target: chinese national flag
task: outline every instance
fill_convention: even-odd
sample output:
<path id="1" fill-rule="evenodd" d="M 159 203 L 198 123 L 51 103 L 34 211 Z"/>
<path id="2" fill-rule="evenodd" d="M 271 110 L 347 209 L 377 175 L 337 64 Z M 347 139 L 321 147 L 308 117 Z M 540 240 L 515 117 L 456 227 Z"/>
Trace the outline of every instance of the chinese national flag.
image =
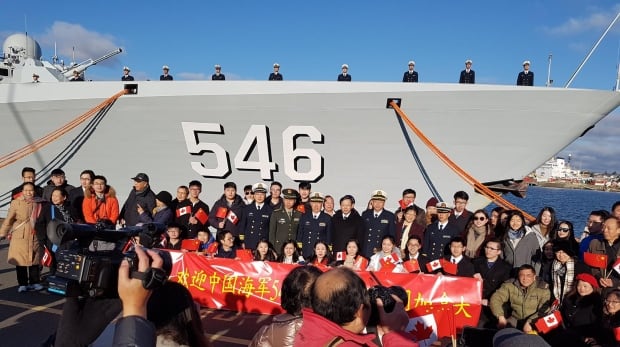
<path id="1" fill-rule="evenodd" d="M 336 252 L 336 256 L 335 254 L 336 261 L 344 261 L 346 258 L 346 252 L 344 251 L 340 251 L 342 252 Z"/>
<path id="2" fill-rule="evenodd" d="M 388 257 L 380 259 L 380 263 L 381 267 L 379 271 L 386 272 L 392 272 L 396 266 L 394 263 L 389 260 L 387 260 L 385 259 L 390 257 L 388 255 Z"/>
<path id="3" fill-rule="evenodd" d="M 398 201 L 400 202 L 399 203 L 401 210 L 405 210 L 408 206 L 402 199 Z"/>
<path id="4" fill-rule="evenodd" d="M 186 240 L 182 240 L 181 247 L 181 249 L 191 251 L 196 251 L 199 249 L 200 245 L 200 241 L 196 239 L 184 239 Z"/>
<path id="5" fill-rule="evenodd" d="M 253 255 L 251 250 L 249 249 L 237 249 L 236 252 L 236 257 L 238 258 L 242 261 L 253 261 Z"/>
<path id="6" fill-rule="evenodd" d="M 210 254 L 214 254 L 217 253 L 218 247 L 219 247 L 219 243 L 217 242 L 213 242 L 207 247 L 206 252 L 206 253 Z"/>
<path id="7" fill-rule="evenodd" d="M 456 263 L 453 263 L 447 260 L 441 259 L 444 272 L 448 274 L 455 275 L 457 274 L 457 269 L 458 267 Z"/>
<path id="8" fill-rule="evenodd" d="M 296 208 L 296 210 L 303 214 L 306 212 L 305 209 L 305 205 L 303 204 L 299 204 Z"/>
<path id="9" fill-rule="evenodd" d="M 199 208 L 194 215 L 194 216 L 201 224 L 205 225 L 208 219 L 208 214 L 201 208 Z"/>
<path id="10" fill-rule="evenodd" d="M 597 254 L 588 252 L 584 252 L 584 262 L 588 265 L 595 268 L 605 269 L 607 268 L 608 258 L 607 260 L 607 255 L 603 254 Z"/>
<path id="11" fill-rule="evenodd" d="M 426 264 L 426 265 L 428 272 L 432 272 L 431 273 L 437 270 L 442 268 L 442 263 L 440 259 L 437 259 Z"/>
<path id="12" fill-rule="evenodd" d="M 403 265 L 407 272 L 411 273 L 418 272 L 421 270 L 418 261 L 414 259 L 403 262 Z"/>
<path id="13" fill-rule="evenodd" d="M 186 214 L 190 214 L 191 212 L 191 206 L 187 206 L 179 208 L 176 211 L 176 216 L 177 218 L 182 216 Z"/>
<path id="14" fill-rule="evenodd" d="M 561 324 L 562 320 L 561 316 L 560 311 L 556 310 L 550 314 L 538 320 L 535 324 L 536 329 L 541 333 L 545 334 L 552 330 L 556 328 Z"/>
<path id="15" fill-rule="evenodd" d="M 221 218 L 222 219 L 226 218 L 228 211 L 229 210 L 225 207 L 220 207 L 217 209 L 216 216 L 217 218 Z"/>
<path id="16" fill-rule="evenodd" d="M 239 221 L 239 220 L 236 214 L 231 210 L 232 211 L 229 211 L 227 216 L 226 218 L 234 224 L 236 225 Z"/>

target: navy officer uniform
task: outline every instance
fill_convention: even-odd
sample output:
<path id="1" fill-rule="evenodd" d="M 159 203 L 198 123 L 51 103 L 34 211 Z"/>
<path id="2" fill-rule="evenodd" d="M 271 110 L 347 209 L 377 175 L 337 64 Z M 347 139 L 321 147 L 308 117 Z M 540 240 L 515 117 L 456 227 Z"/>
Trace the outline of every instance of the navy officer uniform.
<path id="1" fill-rule="evenodd" d="M 342 73 L 339 75 L 338 76 L 337 81 L 346 81 L 350 82 L 351 80 L 351 75 L 348 74 L 348 66 L 347 64 L 343 64 L 341 67 L 342 69 Z"/>
<path id="2" fill-rule="evenodd" d="M 365 223 L 365 230 L 363 236 L 360 254 L 369 259 L 376 251 L 380 250 L 383 237 L 387 235 L 395 237 L 395 229 L 396 225 L 395 220 L 395 214 L 384 209 L 377 211 L 372 209 L 362 212 L 362 218 Z M 372 195 L 371 200 L 377 200 L 385 202 L 387 196 L 385 192 L 381 190 L 375 190 Z"/>
<path id="3" fill-rule="evenodd" d="M 461 233 L 457 227 L 451 223 L 445 217 L 445 221 L 439 220 L 427 226 L 427 228 L 424 234 L 422 249 L 430 261 L 442 258 L 446 255 L 450 253 L 446 250 L 452 238 L 460 235 Z M 445 202 L 440 202 L 436 205 L 438 213 L 438 219 L 439 218 L 444 216 L 439 216 L 439 214 L 445 214 L 448 218 L 451 209 Z"/>
<path id="4" fill-rule="evenodd" d="M 163 73 L 164 74 L 160 75 L 160 81 L 164 81 L 167 80 L 171 81 L 173 80 L 173 76 L 168 74 L 169 72 L 169 68 L 167 65 L 163 65 L 165 66 L 162 66 Z"/>
<path id="5" fill-rule="evenodd" d="M 409 70 L 404 73 L 402 82 L 417 83 L 418 81 L 418 72 L 414 70 L 415 62 L 413 61 L 409 61 L 408 66 L 409 66 Z"/>
<path id="6" fill-rule="evenodd" d="M 279 73 L 279 69 L 280 65 L 277 63 L 276 62 L 273 66 L 274 70 L 269 76 L 269 80 L 271 81 L 276 80 L 283 80 L 283 78 L 282 74 Z"/>
<path id="7" fill-rule="evenodd" d="M 125 66 L 123 69 L 123 73 L 124 73 L 121 79 L 123 81 L 134 81 L 134 77 L 129 74 L 130 72 L 130 71 L 129 67 Z"/>
<path id="8" fill-rule="evenodd" d="M 466 69 L 461 71 L 459 82 L 459 83 L 464 84 L 475 84 L 475 71 L 471 69 L 472 64 L 472 60 L 467 59 L 465 63 Z"/>
<path id="9" fill-rule="evenodd" d="M 218 64 L 216 64 L 215 67 L 215 71 L 216 71 L 211 77 L 212 80 L 225 80 L 225 75 L 223 74 L 221 74 L 221 66 Z"/>
<path id="10" fill-rule="evenodd" d="M 269 228 L 270 220 L 273 210 L 269 204 L 265 202 L 259 203 L 255 201 L 243 208 L 241 223 L 240 235 L 244 239 L 245 247 L 249 249 L 256 249 L 257 245 L 260 240 L 269 238 Z M 261 192 L 266 195 L 267 187 L 264 183 L 257 183 L 252 187 L 252 191 L 256 194 Z"/>
<path id="11" fill-rule="evenodd" d="M 305 259 L 309 259 L 314 252 L 314 246 L 316 242 L 320 240 L 331 246 L 332 231 L 331 230 L 331 216 L 321 211 L 320 209 L 324 201 L 324 198 L 322 194 L 318 192 L 313 192 L 309 198 L 311 204 L 319 203 L 318 211 L 311 209 L 307 210 L 301 217 L 298 230 L 297 237 L 298 246 L 301 243 L 302 254 Z"/>
<path id="12" fill-rule="evenodd" d="M 530 65 L 530 61 L 527 60 L 523 62 L 524 71 L 519 72 L 516 85 L 521 86 L 533 86 L 534 84 L 534 74 L 533 72 L 529 70 Z"/>
<path id="13" fill-rule="evenodd" d="M 281 208 L 274 211 L 271 216 L 269 226 L 269 240 L 276 250 L 280 250 L 284 243 L 289 240 L 295 240 L 297 236 L 298 227 L 302 214 L 293 208 L 289 209 L 285 208 L 285 203 L 283 203 Z M 296 203 L 298 194 L 296 190 L 289 188 L 287 188 L 282 191 L 282 198 Z"/>

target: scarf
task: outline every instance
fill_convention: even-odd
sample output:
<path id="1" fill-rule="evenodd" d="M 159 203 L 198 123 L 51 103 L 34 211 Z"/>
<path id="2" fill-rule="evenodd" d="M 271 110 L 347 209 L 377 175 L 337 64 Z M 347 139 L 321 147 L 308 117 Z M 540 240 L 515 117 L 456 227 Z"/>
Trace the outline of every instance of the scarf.
<path id="1" fill-rule="evenodd" d="M 42 203 L 41 205 L 42 200 L 39 198 L 34 198 L 30 199 L 23 199 L 29 204 L 29 208 L 31 208 L 29 220 L 31 228 L 33 235 L 35 232 L 35 227 L 36 221 L 39 215 L 40 215 L 41 207 Z"/>
<path id="2" fill-rule="evenodd" d="M 467 234 L 466 244 L 467 246 L 465 254 L 466 255 L 471 258 L 475 258 L 477 255 L 479 249 L 483 243 L 486 237 L 487 226 L 486 225 L 479 227 L 473 226 L 469 230 Z"/>
<path id="3" fill-rule="evenodd" d="M 569 291 L 573 289 L 574 281 L 574 259 L 570 258 L 565 265 L 556 260 L 553 261 L 552 268 L 552 280 L 553 294 L 556 299 L 561 303 L 562 303 L 563 298 Z"/>
<path id="4" fill-rule="evenodd" d="M 509 239 L 513 240 L 517 240 L 520 239 L 524 236 L 524 232 L 521 230 L 516 230 L 509 229 L 508 231 L 508 235 Z"/>

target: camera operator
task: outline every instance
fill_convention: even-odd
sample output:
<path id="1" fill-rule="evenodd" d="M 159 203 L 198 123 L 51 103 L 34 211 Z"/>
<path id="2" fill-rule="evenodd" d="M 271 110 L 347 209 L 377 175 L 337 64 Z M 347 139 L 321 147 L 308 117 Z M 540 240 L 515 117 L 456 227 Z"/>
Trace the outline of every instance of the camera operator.
<path id="1" fill-rule="evenodd" d="M 324 273 L 320 275 L 313 285 L 311 294 L 312 310 L 303 309 L 303 324 L 295 339 L 295 345 L 326 346 L 377 346 L 374 341 L 375 334 L 362 334 L 370 316 L 371 310 L 370 298 L 366 286 L 360 277 L 348 268 L 340 267 Z M 408 317 L 404 309 L 403 303 L 397 296 L 391 295 L 397 303 L 391 313 L 385 312 L 382 299 L 377 299 L 377 306 L 380 319 L 376 329 L 384 346 L 419 346 L 401 333 L 408 324 Z"/>

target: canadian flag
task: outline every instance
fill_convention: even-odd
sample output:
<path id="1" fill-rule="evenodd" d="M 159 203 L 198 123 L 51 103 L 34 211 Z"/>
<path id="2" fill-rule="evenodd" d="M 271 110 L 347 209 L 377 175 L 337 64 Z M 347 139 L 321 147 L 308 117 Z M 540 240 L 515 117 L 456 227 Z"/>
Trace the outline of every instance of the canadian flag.
<path id="1" fill-rule="evenodd" d="M 190 214 L 191 212 L 191 206 L 187 206 L 179 208 L 176 211 L 176 216 L 177 218 L 182 216 L 186 214 Z"/>
<path id="2" fill-rule="evenodd" d="M 230 209 L 226 218 L 234 224 L 236 225 L 238 222 L 239 221 L 237 215 L 231 210 Z"/>
<path id="3" fill-rule="evenodd" d="M 561 316 L 560 311 L 556 310 L 550 314 L 538 320 L 535 324 L 535 326 L 539 332 L 544 334 L 556 328 L 561 324 L 562 320 Z"/>
<path id="4" fill-rule="evenodd" d="M 335 258 L 336 256 L 336 261 L 344 261 L 346 258 L 346 252 L 344 251 L 339 251 L 341 252 L 336 252 Z"/>
<path id="5" fill-rule="evenodd" d="M 441 259 L 436 259 L 426 264 L 426 265 L 428 272 L 433 272 L 442 268 L 442 264 Z"/>
<path id="6" fill-rule="evenodd" d="M 620 259 L 616 260 L 614 264 L 613 263 L 613 268 L 616 272 L 620 274 Z"/>
<path id="7" fill-rule="evenodd" d="M 414 341 L 418 342 L 419 346 L 429 346 L 438 339 L 437 330 L 437 323 L 433 314 L 429 314 L 421 316 L 410 317 L 409 322 L 405 330 L 406 332 L 410 334 Z"/>

